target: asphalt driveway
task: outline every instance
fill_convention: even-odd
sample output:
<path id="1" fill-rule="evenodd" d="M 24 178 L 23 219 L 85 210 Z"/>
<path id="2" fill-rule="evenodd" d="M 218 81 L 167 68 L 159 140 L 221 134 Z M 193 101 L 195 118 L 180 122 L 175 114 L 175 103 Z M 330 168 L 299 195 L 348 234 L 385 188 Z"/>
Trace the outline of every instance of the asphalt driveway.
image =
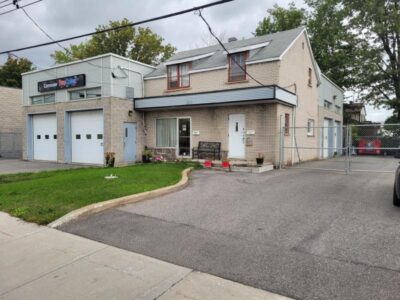
<path id="1" fill-rule="evenodd" d="M 69 164 L 65 164 L 53 162 L 35 161 L 25 161 L 17 159 L 0 159 L 0 174 L 24 173 L 29 172 L 36 172 L 52 170 L 65 169 L 78 168 L 83 166 Z"/>
<path id="2" fill-rule="evenodd" d="M 189 187 L 177 193 L 111 210 L 65 225 L 60 229 L 76 234 L 139 253 L 298 299 L 400 299 L 400 209 L 392 207 L 393 174 L 367 173 L 356 173 L 347 176 L 340 173 L 312 170 L 291 169 L 271 172 L 260 175 L 206 171 L 198 171 L 194 173 Z"/>

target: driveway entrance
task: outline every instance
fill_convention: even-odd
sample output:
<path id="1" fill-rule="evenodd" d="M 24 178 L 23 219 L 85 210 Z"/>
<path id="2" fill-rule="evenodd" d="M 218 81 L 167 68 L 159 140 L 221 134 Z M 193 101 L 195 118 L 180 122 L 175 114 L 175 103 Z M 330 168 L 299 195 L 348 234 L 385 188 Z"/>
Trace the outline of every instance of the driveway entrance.
<path id="1" fill-rule="evenodd" d="M 115 246 L 205 272 L 297 299 L 394 299 L 400 296 L 400 209 L 392 206 L 393 174 L 364 172 L 347 175 L 340 173 L 311 170 L 288 169 L 261 174 L 223 173 L 208 171 L 198 171 L 194 173 L 189 187 L 176 193 L 107 211 L 66 225 L 60 229 Z"/>

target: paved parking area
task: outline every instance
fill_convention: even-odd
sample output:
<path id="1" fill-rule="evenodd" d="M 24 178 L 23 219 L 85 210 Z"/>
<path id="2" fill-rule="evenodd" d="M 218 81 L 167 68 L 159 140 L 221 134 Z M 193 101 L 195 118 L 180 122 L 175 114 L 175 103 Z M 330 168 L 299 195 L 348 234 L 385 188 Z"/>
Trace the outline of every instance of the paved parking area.
<path id="1" fill-rule="evenodd" d="M 122 248 L 263 289 L 298 299 L 400 299 L 400 209 L 392 206 L 392 194 L 394 175 L 387 173 L 354 173 L 347 176 L 342 173 L 313 170 L 287 169 L 258 175 L 252 174 L 215 172 L 206 170 L 195 172 L 188 188 L 173 194 L 111 210 L 65 225 L 63 230 Z M 381 165 L 392 164 L 395 160 L 384 160 Z"/>
<path id="2" fill-rule="evenodd" d="M 83 166 L 68 164 L 64 164 L 52 162 L 27 161 L 16 159 L 0 159 L 0 174 L 24 173 L 29 172 L 37 172 L 51 170 L 63 169 L 78 168 Z"/>

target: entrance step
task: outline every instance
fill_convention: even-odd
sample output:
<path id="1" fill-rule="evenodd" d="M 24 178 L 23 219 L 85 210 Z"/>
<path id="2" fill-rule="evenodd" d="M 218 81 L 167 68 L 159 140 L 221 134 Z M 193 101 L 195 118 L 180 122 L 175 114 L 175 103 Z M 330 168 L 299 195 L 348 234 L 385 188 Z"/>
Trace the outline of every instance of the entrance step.
<path id="1" fill-rule="evenodd" d="M 218 170 L 221 170 L 235 172 L 254 173 L 258 174 L 273 170 L 274 168 L 273 164 L 267 162 L 260 166 L 248 161 L 242 160 L 229 161 L 230 167 L 230 168 L 223 167 L 222 162 L 223 161 L 217 160 L 215 160 L 211 161 L 211 165 L 212 166 L 207 168 Z M 201 159 L 194 159 L 193 161 L 199 162 L 204 166 L 207 160 Z"/>

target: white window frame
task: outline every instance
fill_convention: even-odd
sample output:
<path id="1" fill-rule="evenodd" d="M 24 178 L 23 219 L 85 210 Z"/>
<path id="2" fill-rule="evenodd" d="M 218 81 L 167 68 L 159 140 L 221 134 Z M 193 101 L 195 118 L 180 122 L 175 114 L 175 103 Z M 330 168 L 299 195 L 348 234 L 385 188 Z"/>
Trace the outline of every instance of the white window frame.
<path id="1" fill-rule="evenodd" d="M 52 94 L 47 94 L 32 96 L 30 98 L 30 104 L 33 105 L 37 105 L 50 104 L 55 103 L 55 93 L 50 93 Z M 47 97 L 48 96 L 52 96 L 54 97 L 54 101 L 50 102 L 46 102 L 44 101 L 45 97 Z M 35 98 L 41 98 L 41 101 L 36 103 L 33 102 L 34 97 Z"/>
<path id="2" fill-rule="evenodd" d="M 313 119 L 308 119 L 307 124 L 307 136 L 309 137 L 313 137 L 315 134 L 315 120 Z"/>
<path id="3" fill-rule="evenodd" d="M 99 85 L 98 87 L 94 87 L 83 89 L 72 90 L 68 92 L 69 94 L 69 100 L 72 101 L 76 101 L 90 99 L 97 99 L 102 97 L 102 89 Z M 93 90 L 95 89 L 100 89 L 100 96 L 92 97 L 88 98 L 87 95 L 88 90 Z M 78 92 L 83 92 L 84 94 L 84 98 L 72 99 L 71 97 L 73 92 L 74 93 L 80 93 Z"/>
<path id="4" fill-rule="evenodd" d="M 179 117 L 162 117 L 156 118 L 154 122 L 155 134 L 155 141 L 154 145 L 156 146 L 155 148 L 160 149 L 175 149 L 176 156 L 179 157 L 179 119 L 189 119 L 190 121 L 190 148 L 189 155 L 185 156 L 181 156 L 187 158 L 191 158 L 192 156 L 193 141 L 192 134 L 193 129 L 192 126 L 192 117 L 188 116 L 181 116 Z M 176 121 L 176 133 L 177 139 L 175 147 L 157 147 L 157 122 L 160 119 L 175 119 Z"/>

